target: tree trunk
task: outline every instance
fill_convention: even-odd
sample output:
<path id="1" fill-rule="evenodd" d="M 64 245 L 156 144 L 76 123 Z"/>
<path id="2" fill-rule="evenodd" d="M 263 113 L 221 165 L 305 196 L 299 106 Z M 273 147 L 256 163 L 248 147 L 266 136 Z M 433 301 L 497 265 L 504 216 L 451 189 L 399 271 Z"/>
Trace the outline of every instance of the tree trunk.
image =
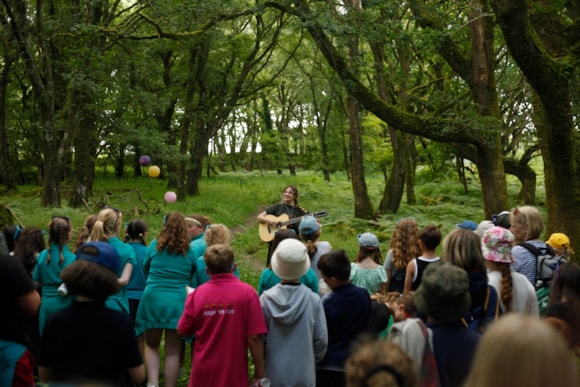
<path id="1" fill-rule="evenodd" d="M 409 156 L 407 135 L 394 129 L 389 128 L 391 142 L 393 150 L 393 162 L 390 173 L 383 192 L 383 196 L 380 203 L 380 207 L 381 213 L 387 213 L 396 214 L 400 206 L 404 190 L 406 179 L 406 169 L 408 165 L 408 160 Z"/>
<path id="2" fill-rule="evenodd" d="M 359 114 L 359 107 L 358 102 L 353 96 L 348 96 L 348 107 L 350 135 L 350 143 L 352 180 L 352 184 L 355 202 L 355 217 L 365 219 L 374 219 L 374 214 L 368 193 L 364 172 L 361 132 Z"/>
<path id="3" fill-rule="evenodd" d="M 530 6 L 526 0 L 492 0 L 491 5 L 510 52 L 528 81 L 538 95 L 540 103 L 535 115 L 541 124 L 536 126 L 544 163 L 544 172 L 546 192 L 547 224 L 546 235 L 555 232 L 564 232 L 574 241 L 580 241 L 580 225 L 577 221 L 580 217 L 580 170 L 577 166 L 578 144 L 574 129 L 570 84 L 570 80 L 578 71 L 577 63 L 572 56 L 573 51 L 571 47 L 564 51 L 571 57 L 564 57 L 560 50 L 552 50 L 559 47 L 551 47 L 550 42 L 559 40 L 549 39 L 550 32 L 545 25 L 539 25 L 534 29 L 529 18 Z M 572 14 L 573 3 L 578 8 L 578 2 L 570 2 L 568 11 Z M 539 39 L 536 29 L 547 35 Z"/>
<path id="4" fill-rule="evenodd" d="M 14 164 L 11 160 L 10 156 L 6 122 L 6 93 L 9 80 L 10 69 L 12 66 L 13 60 L 6 55 L 5 54 L 0 77 L 0 164 L 3 168 L 0 168 L 0 181 L 5 185 L 8 190 L 16 189 L 17 185 Z"/>

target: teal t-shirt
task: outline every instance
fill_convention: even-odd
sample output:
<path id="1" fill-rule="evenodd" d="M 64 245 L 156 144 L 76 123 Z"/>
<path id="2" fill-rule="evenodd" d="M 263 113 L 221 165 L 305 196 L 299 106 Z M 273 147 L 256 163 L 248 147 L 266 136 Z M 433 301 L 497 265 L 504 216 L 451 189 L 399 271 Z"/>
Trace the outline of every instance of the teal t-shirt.
<path id="1" fill-rule="evenodd" d="M 262 273 L 259 281 L 258 288 L 258 294 L 261 295 L 265 291 L 269 289 L 279 283 L 281 283 L 281 279 L 274 273 L 272 269 L 266 268 Z M 300 282 L 309 288 L 314 292 L 318 294 L 318 278 L 316 274 L 311 267 L 309 268 L 306 274 L 300 278 Z"/>
<path id="2" fill-rule="evenodd" d="M 120 268 L 117 274 L 120 278 L 127 263 L 135 266 L 136 260 L 135 250 L 130 246 L 115 236 L 108 239 L 108 240 L 111 245 L 118 253 L 120 260 Z M 109 297 L 106 301 L 106 306 L 111 309 L 120 311 L 129 315 L 129 306 L 127 294 L 127 287 L 122 285 L 119 292 Z"/>

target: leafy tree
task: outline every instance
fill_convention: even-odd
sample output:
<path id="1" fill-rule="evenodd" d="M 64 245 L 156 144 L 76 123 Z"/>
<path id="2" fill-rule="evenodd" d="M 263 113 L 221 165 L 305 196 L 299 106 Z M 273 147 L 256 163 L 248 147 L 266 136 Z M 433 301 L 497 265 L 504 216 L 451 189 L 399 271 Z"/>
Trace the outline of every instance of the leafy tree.
<path id="1" fill-rule="evenodd" d="M 572 240 L 580 240 L 580 228 L 575 226 L 580 215 L 580 170 L 578 166 L 578 122 L 574 122 L 573 111 L 577 110 L 578 103 L 577 84 L 580 53 L 579 25 L 580 21 L 580 4 L 576 2 L 560 2 L 509 0 L 492 0 L 491 5 L 510 52 L 529 83 L 537 94 L 537 100 L 534 105 L 535 113 L 535 126 L 540 143 L 544 167 L 548 216 L 547 229 L 548 233 L 559 231 L 568 233 Z"/>

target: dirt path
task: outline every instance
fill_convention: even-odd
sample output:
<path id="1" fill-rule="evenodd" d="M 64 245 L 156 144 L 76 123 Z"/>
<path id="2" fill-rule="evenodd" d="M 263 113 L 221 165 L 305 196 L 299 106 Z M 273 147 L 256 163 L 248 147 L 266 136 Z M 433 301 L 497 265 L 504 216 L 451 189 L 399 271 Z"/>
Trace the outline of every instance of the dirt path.
<path id="1" fill-rule="evenodd" d="M 245 220 L 243 225 L 236 226 L 231 228 L 230 230 L 232 237 L 234 237 L 239 234 L 243 234 L 249 232 L 254 232 L 256 227 L 258 223 L 257 219 L 257 215 L 265 209 L 260 207 L 253 213 L 248 216 Z M 265 257 L 260 257 L 253 254 L 236 255 L 236 259 L 244 263 L 248 267 L 252 269 L 253 271 L 259 275 L 263 270 L 265 266 Z"/>

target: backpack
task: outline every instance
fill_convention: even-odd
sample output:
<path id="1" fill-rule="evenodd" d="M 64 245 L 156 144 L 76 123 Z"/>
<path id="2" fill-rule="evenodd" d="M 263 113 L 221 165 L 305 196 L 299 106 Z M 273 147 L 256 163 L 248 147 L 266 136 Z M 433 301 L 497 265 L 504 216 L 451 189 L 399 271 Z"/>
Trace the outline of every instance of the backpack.
<path id="1" fill-rule="evenodd" d="M 528 250 L 536 257 L 537 263 L 535 287 L 540 315 L 543 316 L 548 306 L 550 295 L 550 293 L 554 272 L 559 266 L 561 264 L 567 262 L 564 258 L 557 255 L 549 245 L 545 244 L 545 247 L 538 248 L 530 243 L 520 243 L 520 245 Z"/>
<path id="2" fill-rule="evenodd" d="M 487 285 L 487 292 L 485 300 L 483 304 L 478 306 L 469 312 L 468 312 L 460 319 L 464 326 L 478 333 L 483 333 L 489 324 L 497 320 L 502 313 L 499 300 L 498 299 L 498 294 L 495 288 L 491 285 Z"/>
<path id="3" fill-rule="evenodd" d="M 391 326 L 387 340 L 400 345 L 404 352 L 413 360 L 418 372 L 419 382 L 418 387 L 440 387 L 439 374 L 433 349 L 432 336 L 432 332 L 420 318 L 409 318 L 403 321 L 395 323 Z"/>
<path id="4" fill-rule="evenodd" d="M 536 290 L 547 287 L 551 287 L 554 272 L 559 265 L 568 261 L 555 253 L 551 246 L 544 244 L 544 247 L 539 248 L 529 243 L 520 243 L 519 245 L 525 248 L 533 254 L 536 258 L 536 280 L 534 284 Z"/>

